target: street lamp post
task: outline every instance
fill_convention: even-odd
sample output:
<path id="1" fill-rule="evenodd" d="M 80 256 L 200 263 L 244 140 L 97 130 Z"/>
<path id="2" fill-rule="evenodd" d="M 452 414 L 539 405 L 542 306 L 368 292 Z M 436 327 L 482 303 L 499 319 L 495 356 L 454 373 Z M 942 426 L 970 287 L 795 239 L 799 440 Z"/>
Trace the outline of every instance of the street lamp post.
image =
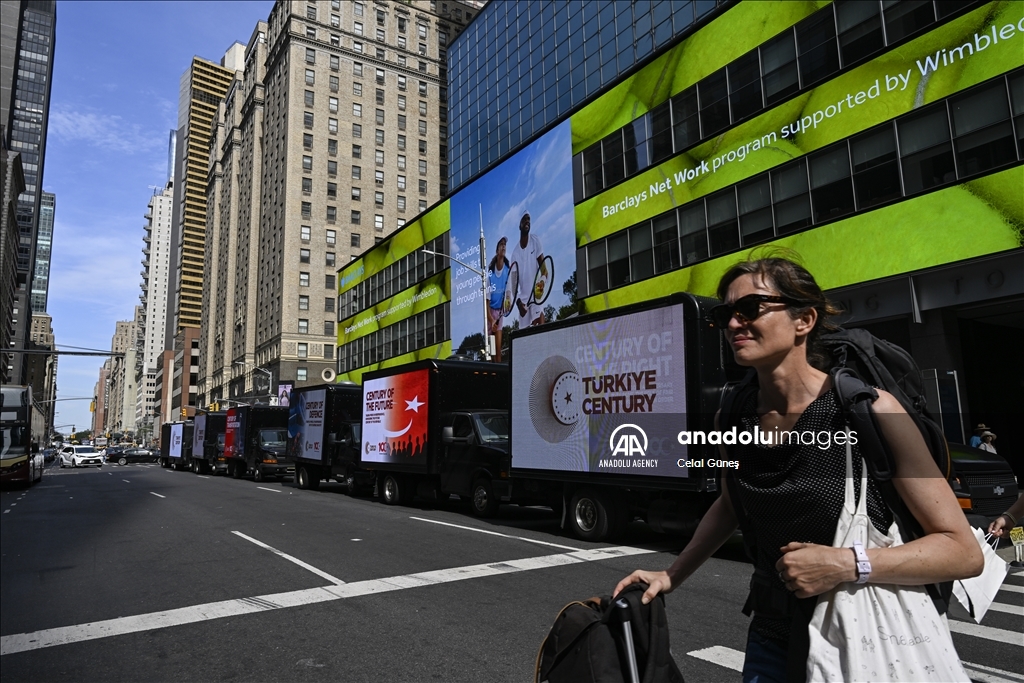
<path id="1" fill-rule="evenodd" d="M 487 361 L 491 360 L 493 346 L 492 337 L 489 333 L 488 285 L 485 258 L 485 239 L 482 218 L 482 204 L 480 210 L 480 233 L 479 244 L 480 268 L 478 269 L 450 255 L 432 251 L 424 248 L 420 251 L 425 253 L 446 258 L 462 266 L 480 277 L 481 281 L 481 287 L 484 325 L 483 330 L 484 356 Z"/>

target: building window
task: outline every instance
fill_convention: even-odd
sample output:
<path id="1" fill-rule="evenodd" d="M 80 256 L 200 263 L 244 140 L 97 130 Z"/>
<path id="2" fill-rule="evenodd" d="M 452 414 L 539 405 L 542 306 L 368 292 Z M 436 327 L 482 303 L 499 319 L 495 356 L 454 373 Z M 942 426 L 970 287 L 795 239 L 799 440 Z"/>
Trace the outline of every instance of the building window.
<path id="1" fill-rule="evenodd" d="M 950 108 L 958 173 L 959 177 L 973 176 L 1015 161 L 1013 127 L 1010 120 L 1010 107 L 1003 78 L 951 100 Z M 1024 88 L 1020 87 L 1022 79 L 1019 73 L 1011 82 L 1011 93 L 1024 106 Z M 1018 130 L 1018 137 L 1024 135 L 1024 131 Z"/>
<path id="2" fill-rule="evenodd" d="M 379 47 L 375 49 L 376 55 L 376 59 L 383 61 L 386 59 L 385 49 Z"/>
<path id="3" fill-rule="evenodd" d="M 324 321 L 324 336 L 334 336 L 334 321 Z M 325 312 L 334 312 L 334 298 L 325 298 Z M 325 353 L 325 358 L 332 358 L 333 347 L 329 345 L 325 345 L 324 349 Z"/>
<path id="4" fill-rule="evenodd" d="M 305 248 L 301 248 L 299 253 L 300 257 L 300 263 L 310 263 L 310 250 Z"/>
<path id="5" fill-rule="evenodd" d="M 336 220 L 337 211 L 335 206 L 328 206 L 326 212 L 326 220 L 330 223 L 334 223 Z"/>
<path id="6" fill-rule="evenodd" d="M 308 319 L 298 319 L 297 332 L 300 334 L 308 334 Z"/>
<path id="7" fill-rule="evenodd" d="M 384 207 L 384 193 L 379 191 L 375 192 L 375 207 Z"/>
<path id="8" fill-rule="evenodd" d="M 862 210 L 900 197 L 902 193 L 900 185 L 899 167 L 893 126 L 891 122 L 879 128 L 851 139 L 850 143 L 852 155 L 854 190 L 857 208 Z"/>
<path id="9" fill-rule="evenodd" d="M 297 354 L 299 358 L 308 358 L 308 343 L 297 343 Z"/>
<path id="10" fill-rule="evenodd" d="M 362 42 L 357 41 L 353 41 L 353 51 L 359 53 L 363 53 L 363 46 Z"/>
<path id="11" fill-rule="evenodd" d="M 315 49 L 311 48 L 305 48 L 305 59 L 306 63 L 311 64 L 315 64 L 315 59 L 316 53 Z"/>
<path id="12" fill-rule="evenodd" d="M 398 16 L 398 30 L 403 33 L 405 33 L 407 29 L 407 19 L 404 17 Z"/>
<path id="13" fill-rule="evenodd" d="M 325 289 L 329 290 L 333 290 L 335 287 L 335 274 L 325 274 Z"/>
<path id="14" fill-rule="evenodd" d="M 352 138 L 361 138 L 362 129 L 361 124 L 352 123 Z"/>
<path id="15" fill-rule="evenodd" d="M 418 161 L 419 173 L 421 175 L 427 175 L 427 163 L 425 159 L 422 159 Z"/>
<path id="16" fill-rule="evenodd" d="M 352 179 L 361 179 L 361 166 L 352 166 Z"/>
<path id="17" fill-rule="evenodd" d="M 351 233 L 350 240 L 350 247 L 355 248 L 360 248 L 361 237 L 360 233 Z"/>
<path id="18" fill-rule="evenodd" d="M 406 110 L 406 95 L 398 95 L 398 108 L 401 112 Z"/>
<path id="19" fill-rule="evenodd" d="M 847 146 L 844 142 L 809 157 L 811 199 L 814 220 L 816 223 L 834 219 L 854 211 L 853 190 L 850 174 L 850 162 Z M 945 110 L 943 106 L 942 115 L 945 120 Z M 948 126 L 945 133 L 948 139 Z"/>
<path id="20" fill-rule="evenodd" d="M 375 109 L 375 119 L 377 125 L 384 125 L 385 121 L 385 113 L 383 109 Z"/>
<path id="21" fill-rule="evenodd" d="M 397 145 L 399 150 L 406 150 L 406 136 L 399 134 L 397 137 Z"/>
<path id="22" fill-rule="evenodd" d="M 406 77 L 403 75 L 398 75 L 398 86 L 400 91 L 406 91 Z"/>
<path id="23" fill-rule="evenodd" d="M 307 377 L 308 371 L 306 367 L 297 367 L 296 370 L 296 381 L 306 381 Z"/>
<path id="24" fill-rule="evenodd" d="M 362 17 L 364 8 L 363 3 L 359 2 L 355 2 L 353 8 L 354 16 L 358 16 Z"/>
<path id="25" fill-rule="evenodd" d="M 418 131 L 420 135 L 427 135 L 427 124 L 425 120 L 418 120 Z"/>
<path id="26" fill-rule="evenodd" d="M 402 175 L 398 175 L 397 180 L 397 186 L 399 190 L 406 190 L 406 176 Z"/>
<path id="27" fill-rule="evenodd" d="M 338 151 L 338 141 L 335 139 L 328 139 L 328 152 L 329 156 L 336 156 Z"/>
<path id="28" fill-rule="evenodd" d="M 354 201 L 361 201 L 361 189 L 358 187 L 351 187 L 351 199 Z"/>
<path id="29" fill-rule="evenodd" d="M 339 104 L 338 98 L 333 96 L 329 98 L 329 111 L 332 113 L 337 113 Z"/>
<path id="30" fill-rule="evenodd" d="M 405 115 L 400 114 L 398 117 L 398 130 L 406 130 L 407 120 Z"/>
<path id="31" fill-rule="evenodd" d="M 335 266 L 336 260 L 336 256 L 335 252 L 325 252 L 325 266 L 331 267 Z"/>
<path id="32" fill-rule="evenodd" d="M 302 158 L 302 167 L 304 171 L 312 171 L 312 156 L 304 155 Z"/>
<path id="33" fill-rule="evenodd" d="M 315 81 L 315 71 L 312 69 L 305 69 L 305 83 L 308 85 L 314 85 Z"/>
<path id="34" fill-rule="evenodd" d="M 332 75 L 329 78 L 329 87 L 331 92 L 339 92 L 339 77 Z"/>
<path id="35" fill-rule="evenodd" d="M 418 24 L 417 27 L 418 37 L 421 39 L 427 39 L 427 27 L 422 24 Z"/>
<path id="36" fill-rule="evenodd" d="M 337 183 L 327 182 L 327 197 L 333 199 L 337 197 Z"/>
<path id="37" fill-rule="evenodd" d="M 354 22 L 353 26 L 353 30 L 356 35 L 363 36 L 363 24 L 360 22 Z"/>
<path id="38" fill-rule="evenodd" d="M 955 171 L 949 126 L 945 103 L 938 103 L 912 116 L 897 122 L 899 143 L 904 182 L 905 195 L 912 195 L 949 181 L 955 179 Z"/>
<path id="39" fill-rule="evenodd" d="M 418 141 L 419 153 L 421 155 L 426 155 L 427 151 L 427 144 L 426 140 L 421 139 Z"/>
<path id="40" fill-rule="evenodd" d="M 310 280 L 310 276 L 308 272 L 299 272 L 299 287 L 309 287 Z"/>
<path id="41" fill-rule="evenodd" d="M 314 122 L 314 116 L 312 112 L 304 112 L 304 118 L 303 116 L 304 126 L 307 129 L 312 129 Z"/>
<path id="42" fill-rule="evenodd" d="M 380 166 L 384 166 L 384 151 L 379 149 L 375 150 L 375 165 Z"/>
<path id="43" fill-rule="evenodd" d="M 399 212 L 404 212 L 406 209 L 406 197 L 403 195 L 397 195 L 396 200 L 397 208 Z"/>
<path id="44" fill-rule="evenodd" d="M 419 96 L 424 97 L 427 95 L 427 82 L 420 80 L 419 83 L 418 92 Z"/>
<path id="45" fill-rule="evenodd" d="M 384 129 L 375 129 L 375 145 L 384 145 Z"/>
<path id="46" fill-rule="evenodd" d="M 340 68 L 340 60 L 339 56 L 335 55 L 330 55 L 330 69 L 337 72 Z"/>
<path id="47" fill-rule="evenodd" d="M 385 85 L 385 70 L 377 68 L 375 71 L 376 84 L 380 85 Z"/>
<path id="48" fill-rule="evenodd" d="M 385 42 L 386 38 L 384 29 L 377 28 L 376 31 L 376 39 L 380 42 Z"/>
<path id="49" fill-rule="evenodd" d="M 331 26 L 335 28 L 340 28 L 340 15 L 332 14 L 330 18 Z"/>
<path id="50" fill-rule="evenodd" d="M 357 210 L 352 210 L 350 216 L 350 222 L 355 225 L 361 224 L 361 212 Z"/>
<path id="51" fill-rule="evenodd" d="M 300 237 L 302 241 L 306 242 L 310 241 L 311 237 L 311 226 L 307 225 L 302 225 L 300 228 Z"/>
<path id="52" fill-rule="evenodd" d="M 375 91 L 375 103 L 382 106 L 385 102 L 385 95 L 383 89 L 377 88 Z"/>
<path id="53" fill-rule="evenodd" d="M 361 145 L 352 144 L 352 150 L 351 154 L 352 158 L 357 159 L 361 159 Z"/>
<path id="54" fill-rule="evenodd" d="M 384 178 L 383 171 L 375 171 L 375 184 L 379 186 L 383 186 L 384 182 Z"/>
<path id="55" fill-rule="evenodd" d="M 404 171 L 406 168 L 406 155 L 398 155 L 397 160 L 398 166 L 398 170 Z"/>
<path id="56" fill-rule="evenodd" d="M 311 202 L 301 202 L 301 214 L 303 218 L 311 218 Z"/>
<path id="57" fill-rule="evenodd" d="M 374 220 L 374 224 L 375 230 L 379 231 L 383 231 L 384 227 L 384 219 L 383 215 L 375 214 Z"/>
<path id="58" fill-rule="evenodd" d="M 334 245 L 336 242 L 336 231 L 328 229 L 326 232 L 326 245 Z"/>
<path id="59" fill-rule="evenodd" d="M 299 310 L 309 310 L 309 299 L 308 295 L 300 295 L 299 297 L 298 306 Z"/>
<path id="60" fill-rule="evenodd" d="M 302 192 L 305 194 L 311 194 L 312 190 L 312 178 L 303 177 L 302 180 Z"/>
<path id="61" fill-rule="evenodd" d="M 303 134 L 303 148 L 307 150 L 311 150 L 313 146 L 313 136 L 310 134 Z"/>
<path id="62" fill-rule="evenodd" d="M 357 103 L 353 103 L 353 107 L 352 110 L 353 116 L 358 117 L 362 117 L 362 109 L 361 104 Z"/>
<path id="63" fill-rule="evenodd" d="M 328 175 L 332 177 L 337 176 L 337 161 L 329 160 L 327 163 L 327 167 Z"/>
<path id="64" fill-rule="evenodd" d="M 427 208 L 427 201 L 425 200 L 419 200 L 418 203 L 418 210 L 420 213 L 424 212 Z"/>
<path id="65" fill-rule="evenodd" d="M 419 193 L 422 195 L 427 193 L 427 180 L 419 180 L 418 186 L 419 188 Z"/>
<path id="66" fill-rule="evenodd" d="M 359 62 L 353 62 L 353 76 L 358 77 L 363 77 L 363 64 Z"/>

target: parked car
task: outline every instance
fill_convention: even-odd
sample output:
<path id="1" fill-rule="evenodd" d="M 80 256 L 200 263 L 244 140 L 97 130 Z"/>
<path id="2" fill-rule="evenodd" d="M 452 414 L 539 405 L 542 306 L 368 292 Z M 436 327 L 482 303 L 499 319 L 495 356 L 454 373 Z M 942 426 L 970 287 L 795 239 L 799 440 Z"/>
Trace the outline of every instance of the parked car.
<path id="1" fill-rule="evenodd" d="M 76 467 L 93 466 L 102 467 L 103 463 L 103 459 L 99 452 L 92 446 L 71 445 L 65 447 L 60 451 L 59 460 L 60 468 L 69 467 Z"/>
<path id="2" fill-rule="evenodd" d="M 119 465 L 123 466 L 129 463 L 156 463 L 159 459 L 159 452 L 150 449 L 142 448 L 126 448 L 112 454 L 108 452 L 107 457 L 107 462 L 115 462 Z"/>
<path id="3" fill-rule="evenodd" d="M 42 452 L 45 464 L 53 463 L 56 459 L 57 455 L 57 449 L 53 448 L 48 448 L 44 450 Z"/>

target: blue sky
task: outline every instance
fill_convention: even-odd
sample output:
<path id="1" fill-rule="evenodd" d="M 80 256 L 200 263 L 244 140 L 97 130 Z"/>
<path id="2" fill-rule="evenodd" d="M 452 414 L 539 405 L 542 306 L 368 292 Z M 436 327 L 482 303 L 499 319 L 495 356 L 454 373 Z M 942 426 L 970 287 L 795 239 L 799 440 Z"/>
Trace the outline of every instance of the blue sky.
<path id="1" fill-rule="evenodd" d="M 266 20 L 274 2 L 264 0 L 257 2 L 59 2 L 54 70 L 43 189 L 56 194 L 55 225 L 48 306 L 57 344 L 109 350 L 116 320 L 131 320 L 140 292 L 144 216 L 154 186 L 166 182 L 168 134 L 176 126 L 179 78 L 195 55 L 217 62 L 234 40 L 246 44 L 258 20 Z M 65 356 L 59 358 L 58 398 L 91 396 L 104 358 Z M 73 424 L 81 431 L 92 424 L 88 401 L 59 401 L 56 425 Z"/>

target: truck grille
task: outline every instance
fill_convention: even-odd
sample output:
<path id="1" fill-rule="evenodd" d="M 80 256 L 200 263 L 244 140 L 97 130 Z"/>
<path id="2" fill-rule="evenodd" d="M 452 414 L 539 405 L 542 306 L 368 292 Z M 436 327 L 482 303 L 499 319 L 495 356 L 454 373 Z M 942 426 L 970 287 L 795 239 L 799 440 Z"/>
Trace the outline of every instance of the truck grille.
<path id="1" fill-rule="evenodd" d="M 993 517 L 1006 511 L 1017 498 L 1018 494 L 1018 486 L 1012 471 L 991 473 L 962 475 L 962 479 L 970 491 L 972 500 L 972 512 L 984 516 Z M 1003 489 L 1001 493 L 994 491 L 998 486 Z"/>
<path id="2" fill-rule="evenodd" d="M 998 473 L 972 474 L 963 475 L 962 478 L 967 485 L 972 488 L 977 487 L 990 487 L 998 485 L 1007 488 L 1011 486 L 1016 488 L 1016 482 L 1012 472 L 996 472 Z"/>

